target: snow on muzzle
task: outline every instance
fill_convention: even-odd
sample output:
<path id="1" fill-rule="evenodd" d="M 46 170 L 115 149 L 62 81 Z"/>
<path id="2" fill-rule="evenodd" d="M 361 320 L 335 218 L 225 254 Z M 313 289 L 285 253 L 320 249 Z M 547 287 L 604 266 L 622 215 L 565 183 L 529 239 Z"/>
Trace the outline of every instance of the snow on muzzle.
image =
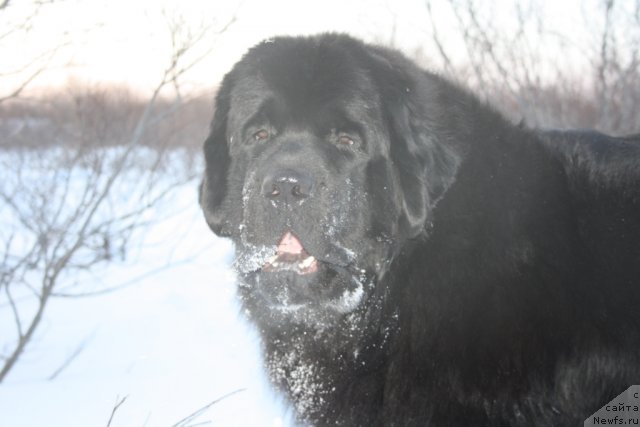
<path id="1" fill-rule="evenodd" d="M 266 272 L 275 272 L 290 271 L 302 275 L 314 273 L 318 271 L 318 263 L 317 259 L 306 251 L 298 238 L 290 232 L 286 232 L 279 242 L 277 247 L 276 254 L 272 257 L 268 259 L 261 269 Z"/>

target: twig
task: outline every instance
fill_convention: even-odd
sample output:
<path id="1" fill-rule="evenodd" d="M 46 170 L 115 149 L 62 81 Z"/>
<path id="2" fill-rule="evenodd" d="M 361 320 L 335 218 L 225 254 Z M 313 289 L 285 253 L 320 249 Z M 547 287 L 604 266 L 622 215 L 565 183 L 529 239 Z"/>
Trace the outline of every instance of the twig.
<path id="1" fill-rule="evenodd" d="M 120 407 L 126 400 L 129 396 L 126 396 L 119 400 L 119 397 L 116 397 L 116 404 L 113 408 L 110 417 L 106 426 L 106 427 L 110 427 L 115 415 L 115 414 Z"/>
<path id="2" fill-rule="evenodd" d="M 38 303 L 38 308 L 32 319 L 26 332 L 19 337 L 17 344 L 13 351 L 6 360 L 0 372 L 0 383 L 1 383 L 17 361 L 22 352 L 40 323 L 43 315 L 47 300 L 49 300 L 51 288 L 46 283 L 43 286 L 41 294 Z"/>
<path id="3" fill-rule="evenodd" d="M 16 305 L 10 290 L 9 283 L 5 288 L 5 292 L 7 296 L 14 318 L 19 339 L 21 339 L 24 335 L 20 317 L 19 312 Z"/>
<path id="4" fill-rule="evenodd" d="M 87 340 L 83 340 L 76 349 L 70 356 L 66 358 L 62 365 L 57 369 L 49 376 L 48 380 L 51 381 L 58 377 L 62 371 L 64 371 L 85 349 Z"/>
<path id="5" fill-rule="evenodd" d="M 177 267 L 177 266 L 187 264 L 194 260 L 201 253 L 197 253 L 193 255 L 177 261 L 175 261 L 163 266 L 151 269 L 117 285 L 113 285 L 103 289 L 93 291 L 78 293 L 71 293 L 62 291 L 60 292 L 55 292 L 52 296 L 59 298 L 86 298 L 100 296 L 116 292 L 132 286 L 147 278 L 152 277 L 164 271 Z"/>
<path id="6" fill-rule="evenodd" d="M 188 423 L 201 415 L 212 406 L 229 397 L 236 394 L 246 390 L 245 388 L 241 388 L 226 394 L 219 398 L 218 398 L 210 403 L 199 409 L 190 415 L 179 421 L 171 427 L 188 427 Z M 194 425 L 190 426 L 193 427 Z"/>
<path id="7" fill-rule="evenodd" d="M 434 16 L 431 5 L 431 1 L 427 1 L 426 6 L 429 18 L 432 31 L 432 38 L 435 44 L 439 54 L 443 61 L 445 70 L 451 72 L 453 69 L 452 62 L 449 57 L 446 53 L 435 22 L 434 20 Z"/>

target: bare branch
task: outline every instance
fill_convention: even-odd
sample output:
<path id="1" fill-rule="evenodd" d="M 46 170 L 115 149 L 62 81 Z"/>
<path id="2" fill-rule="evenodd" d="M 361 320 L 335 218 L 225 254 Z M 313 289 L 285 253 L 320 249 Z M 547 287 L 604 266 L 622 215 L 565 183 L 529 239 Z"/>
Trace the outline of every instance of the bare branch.
<path id="1" fill-rule="evenodd" d="M 606 99 L 609 92 L 609 83 L 607 73 L 611 65 L 612 55 L 610 44 L 611 39 L 612 13 L 614 2 L 613 0 L 604 0 L 604 16 L 605 14 L 604 26 L 601 38 L 600 51 L 600 59 L 598 69 L 598 79 L 597 83 L 600 100 L 600 117 L 607 121 L 608 121 L 610 113 L 610 106 L 608 100 Z"/>
<path id="2" fill-rule="evenodd" d="M 245 388 L 241 388 L 226 394 L 221 397 L 216 399 L 208 404 L 199 409 L 190 415 L 179 421 L 171 427 L 189 427 L 189 423 L 194 420 L 201 415 L 207 410 L 214 405 L 225 399 L 226 399 L 236 394 L 246 390 Z M 193 427 L 194 425 L 190 425 Z"/>
<path id="3" fill-rule="evenodd" d="M 19 341 L 24 335 L 19 313 L 9 287 L 8 284 L 5 288 L 5 292 L 11 308 L 13 314 L 17 332 Z"/>
<path id="4" fill-rule="evenodd" d="M 48 300 L 50 296 L 51 287 L 49 282 L 45 281 L 42 287 L 42 292 L 39 299 L 37 311 L 31 320 L 29 326 L 25 332 L 19 336 L 16 346 L 6 360 L 0 372 L 0 383 L 3 381 L 21 355 L 40 323 Z"/>
<path id="5" fill-rule="evenodd" d="M 122 283 L 116 285 L 112 285 L 107 288 L 89 292 L 81 292 L 71 293 L 63 289 L 59 292 L 55 292 L 52 296 L 63 298 L 84 298 L 101 296 L 123 290 L 139 283 L 143 280 L 157 275 L 163 272 L 181 265 L 187 264 L 193 261 L 200 253 L 196 253 L 193 255 L 179 260 L 173 261 L 161 267 L 156 267 L 138 275 Z"/>
<path id="6" fill-rule="evenodd" d="M 107 423 L 106 427 L 110 427 L 116 413 L 120 407 L 124 404 L 128 397 L 129 396 L 124 396 L 121 400 L 118 396 L 116 399 L 116 403 L 111 412 L 110 417 Z"/>
<path id="7" fill-rule="evenodd" d="M 432 32 L 432 38 L 443 62 L 444 68 L 450 73 L 453 69 L 452 62 L 446 52 L 442 42 L 439 35 L 439 31 L 434 20 L 434 16 L 431 5 L 431 1 L 427 1 L 426 6 Z"/>
<path id="8" fill-rule="evenodd" d="M 7 94 L 0 97 L 0 104 L 12 99 L 18 98 L 24 91 L 36 78 L 49 69 L 52 60 L 57 56 L 61 49 L 69 45 L 69 41 L 62 41 L 52 48 L 47 49 L 24 63 L 16 69 L 3 72 L 0 76 L 4 76 L 22 74 L 28 74 L 16 87 Z M 42 4 L 37 4 L 34 8 L 30 15 L 24 18 L 22 22 L 13 26 L 9 26 L 0 36 L 0 40 L 19 34 L 27 34 L 31 31 L 32 23 L 36 18 L 40 12 Z M 9 6 L 9 0 L 4 0 L 4 7 L 0 6 L 0 12 Z"/>
<path id="9" fill-rule="evenodd" d="M 86 347 L 87 340 L 83 340 L 77 347 L 64 361 L 49 377 L 48 380 L 51 381 L 58 377 L 84 350 Z"/>

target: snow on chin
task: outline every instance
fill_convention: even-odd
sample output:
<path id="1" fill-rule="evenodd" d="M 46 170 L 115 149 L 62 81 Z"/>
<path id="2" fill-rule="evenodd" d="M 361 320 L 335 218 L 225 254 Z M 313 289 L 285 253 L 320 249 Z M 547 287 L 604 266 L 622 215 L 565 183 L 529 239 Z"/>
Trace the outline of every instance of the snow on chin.
<path id="1" fill-rule="evenodd" d="M 288 289 L 284 288 L 281 294 L 277 296 L 277 301 L 267 307 L 271 311 L 300 320 L 304 323 L 325 323 L 328 314 L 330 319 L 337 315 L 346 315 L 357 309 L 364 299 L 366 283 L 366 275 L 365 270 L 359 270 L 359 273 L 351 277 L 351 285 L 342 292 L 340 296 L 321 302 L 294 302 L 289 299 Z M 277 250 L 277 245 L 254 245 L 243 242 L 244 248 L 238 254 L 234 264 L 235 270 L 242 275 L 248 275 L 260 271 L 272 261 Z M 241 280 L 240 286 L 250 286 Z M 260 281 L 260 273 L 254 279 Z"/>
<path id="2" fill-rule="evenodd" d="M 339 298 L 327 301 L 320 304 L 320 309 L 324 311 L 330 311 L 342 314 L 347 314 L 353 312 L 361 303 L 365 294 L 364 289 L 363 277 L 353 279 L 356 283 L 356 287 L 353 289 L 345 289 Z M 294 314 L 304 310 L 313 310 L 310 303 L 289 303 L 285 300 L 283 303 L 272 306 L 269 308 L 283 314 Z"/>
<path id="3" fill-rule="evenodd" d="M 357 286 L 355 289 L 351 290 L 348 289 L 344 291 L 341 297 L 336 301 L 330 301 L 326 306 L 342 314 L 346 314 L 351 312 L 357 308 L 362 301 L 364 294 L 364 287 L 362 281 L 357 281 Z"/>
<path id="4" fill-rule="evenodd" d="M 273 255 L 276 251 L 277 247 L 274 245 L 253 245 L 245 243 L 245 249 L 238 254 L 233 266 L 236 271 L 240 273 L 247 274 L 254 272 L 261 269 Z"/>

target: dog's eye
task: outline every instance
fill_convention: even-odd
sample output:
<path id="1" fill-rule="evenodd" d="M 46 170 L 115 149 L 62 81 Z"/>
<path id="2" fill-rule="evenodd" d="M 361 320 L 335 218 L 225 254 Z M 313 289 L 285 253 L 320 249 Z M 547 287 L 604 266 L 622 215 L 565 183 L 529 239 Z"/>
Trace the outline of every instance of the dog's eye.
<path id="1" fill-rule="evenodd" d="M 267 140 L 270 136 L 270 132 L 264 129 L 261 129 L 253 135 L 253 139 L 256 141 L 262 141 Z"/>
<path id="2" fill-rule="evenodd" d="M 355 136 L 353 133 L 349 132 L 342 131 L 336 128 L 332 128 L 327 136 L 328 140 L 337 147 L 347 149 L 353 150 L 357 150 L 361 148 L 362 141 L 356 131 Z"/>
<path id="3" fill-rule="evenodd" d="M 339 139 L 339 143 L 344 146 L 350 146 L 354 145 L 354 141 L 350 136 L 346 135 L 340 135 L 338 141 Z"/>

